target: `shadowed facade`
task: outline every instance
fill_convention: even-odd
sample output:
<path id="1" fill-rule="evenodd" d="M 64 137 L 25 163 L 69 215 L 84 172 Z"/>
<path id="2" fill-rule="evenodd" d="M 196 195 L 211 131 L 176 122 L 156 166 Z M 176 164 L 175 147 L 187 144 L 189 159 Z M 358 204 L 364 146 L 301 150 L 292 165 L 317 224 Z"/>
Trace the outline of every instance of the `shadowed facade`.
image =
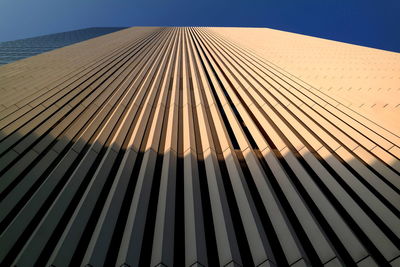
<path id="1" fill-rule="evenodd" d="M 255 47 L 246 47 L 245 40 L 234 36 L 244 29 L 216 28 L 168 28 L 134 27 L 0 67 L 0 257 L 0 262 L 5 266 L 301 266 L 394 266 L 400 264 L 400 146 L 400 137 L 340 101 L 336 96 L 315 88 L 307 81 L 290 74 L 258 54 Z"/>

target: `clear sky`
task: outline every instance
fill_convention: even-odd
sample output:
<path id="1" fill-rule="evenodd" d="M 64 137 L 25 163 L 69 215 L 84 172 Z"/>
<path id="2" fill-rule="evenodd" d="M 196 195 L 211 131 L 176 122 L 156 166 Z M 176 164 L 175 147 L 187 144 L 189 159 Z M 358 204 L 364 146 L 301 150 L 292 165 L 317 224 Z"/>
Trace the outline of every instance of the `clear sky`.
<path id="1" fill-rule="evenodd" d="M 194 1 L 190 0 L 0 0 L 0 42 L 89 27 L 102 26 L 221 26 L 266 27 L 299 33 L 382 49 L 400 52 L 400 0 L 198 0 Z"/>

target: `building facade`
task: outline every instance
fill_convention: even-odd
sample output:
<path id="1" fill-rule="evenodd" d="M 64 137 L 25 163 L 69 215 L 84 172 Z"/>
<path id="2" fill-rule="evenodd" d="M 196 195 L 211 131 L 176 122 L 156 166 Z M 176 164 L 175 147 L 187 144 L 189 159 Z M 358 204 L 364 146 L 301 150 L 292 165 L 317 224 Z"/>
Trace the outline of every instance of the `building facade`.
<path id="1" fill-rule="evenodd" d="M 101 27 L 96 27 L 92 28 L 89 28 L 65 32 L 46 35 L 12 41 L 0 42 L 0 65 L 6 64 L 29 57 L 53 50 L 59 48 L 70 45 L 103 35 L 124 29 L 123 28 Z"/>
<path id="2" fill-rule="evenodd" d="M 319 66 L 317 61 L 361 50 L 377 61 L 372 66 L 396 61 L 399 54 L 266 29 L 133 27 L 0 67 L 0 260 L 4 266 L 233 266 L 400 266 L 400 148 L 399 125 L 392 120 L 381 121 L 354 103 L 358 101 L 373 102 L 373 93 L 361 85 L 358 77 L 370 75 L 369 67 L 355 67 L 354 81 L 346 76 L 346 85 L 357 84 L 357 89 L 340 95 L 338 70 L 349 68 L 349 60 L 355 66 L 365 66 L 365 57 L 348 55 Z M 391 86 L 374 98 L 389 104 L 393 114 L 398 115 L 399 90 L 389 82 L 380 86 Z M 394 63 L 387 68 L 389 74 L 399 66 Z M 318 83 L 320 75 L 333 77 Z M 398 73 L 386 76 L 399 81 Z"/>

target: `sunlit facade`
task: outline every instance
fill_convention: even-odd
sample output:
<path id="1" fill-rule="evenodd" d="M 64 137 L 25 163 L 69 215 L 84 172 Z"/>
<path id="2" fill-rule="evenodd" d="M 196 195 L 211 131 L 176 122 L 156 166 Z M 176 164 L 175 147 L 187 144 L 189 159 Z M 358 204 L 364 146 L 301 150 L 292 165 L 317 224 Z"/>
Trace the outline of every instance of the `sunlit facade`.
<path id="1" fill-rule="evenodd" d="M 399 116 L 399 54 L 268 29 L 133 27 L 0 67 L 0 197 L 0 261 L 9 266 L 187 266 L 399 266 L 400 210 L 400 148 L 399 125 L 394 117 Z M 380 102 L 376 113 L 366 111 L 375 102 Z M 393 119 L 379 119 L 390 108 Z M 344 93 L 341 79 L 351 88 Z M 359 81 L 369 76 L 372 82 Z M 383 76 L 379 90 L 378 78 Z"/>

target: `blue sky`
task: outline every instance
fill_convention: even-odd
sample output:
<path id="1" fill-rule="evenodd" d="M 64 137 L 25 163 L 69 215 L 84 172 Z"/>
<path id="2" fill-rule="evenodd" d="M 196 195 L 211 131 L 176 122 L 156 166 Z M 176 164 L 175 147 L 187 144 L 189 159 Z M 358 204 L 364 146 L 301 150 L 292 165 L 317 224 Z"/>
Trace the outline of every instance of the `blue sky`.
<path id="1" fill-rule="evenodd" d="M 221 26 L 267 27 L 372 47 L 393 51 L 400 52 L 400 0 L 240 0 L 169 0 L 17 0 L 0 0 L 0 42 L 64 31 L 96 26 L 153 26 L 157 25 L 166 26 Z"/>

